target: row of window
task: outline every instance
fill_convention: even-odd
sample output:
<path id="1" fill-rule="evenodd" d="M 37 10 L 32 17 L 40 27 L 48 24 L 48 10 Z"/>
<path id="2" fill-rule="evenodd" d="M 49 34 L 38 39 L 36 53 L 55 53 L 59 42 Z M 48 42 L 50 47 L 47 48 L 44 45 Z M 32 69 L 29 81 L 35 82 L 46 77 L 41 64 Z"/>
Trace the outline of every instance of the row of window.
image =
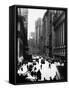
<path id="1" fill-rule="evenodd" d="M 57 47 L 66 45 L 65 44 L 65 26 L 64 22 L 59 26 L 60 27 L 56 29 L 55 32 L 55 46 Z"/>

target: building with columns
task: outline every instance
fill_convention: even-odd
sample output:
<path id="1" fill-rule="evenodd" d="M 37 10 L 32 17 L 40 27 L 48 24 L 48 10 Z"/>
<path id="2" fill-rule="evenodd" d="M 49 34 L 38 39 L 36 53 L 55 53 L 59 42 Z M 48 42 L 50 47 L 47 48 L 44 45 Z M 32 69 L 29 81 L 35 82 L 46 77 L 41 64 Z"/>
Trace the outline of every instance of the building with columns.
<path id="1" fill-rule="evenodd" d="M 55 14 L 53 19 L 54 19 L 53 23 L 54 27 L 54 34 L 56 34 L 52 36 L 55 38 L 55 44 L 53 48 L 53 55 L 57 58 L 64 60 L 66 59 L 66 49 L 67 45 L 66 47 L 67 43 L 65 40 L 67 40 L 66 37 L 67 39 L 66 35 L 66 31 L 67 33 L 66 28 L 65 19 L 66 15 L 65 17 L 65 11 L 61 10 L 56 10 L 56 14 Z"/>

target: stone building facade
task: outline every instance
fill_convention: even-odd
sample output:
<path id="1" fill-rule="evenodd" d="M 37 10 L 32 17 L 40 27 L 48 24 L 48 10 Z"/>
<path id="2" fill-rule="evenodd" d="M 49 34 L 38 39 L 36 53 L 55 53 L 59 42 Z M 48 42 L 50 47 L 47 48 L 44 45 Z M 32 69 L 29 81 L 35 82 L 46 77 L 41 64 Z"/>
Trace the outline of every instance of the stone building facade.
<path id="1" fill-rule="evenodd" d="M 52 19 L 54 19 L 53 23 L 54 27 L 54 34 L 56 35 L 52 36 L 55 38 L 55 45 L 53 49 L 53 55 L 58 58 L 63 60 L 66 59 L 66 40 L 65 42 L 66 38 L 66 32 L 65 28 L 66 30 L 65 17 L 65 11 L 61 10 L 57 10 L 55 16 L 54 14 L 54 18 Z"/>

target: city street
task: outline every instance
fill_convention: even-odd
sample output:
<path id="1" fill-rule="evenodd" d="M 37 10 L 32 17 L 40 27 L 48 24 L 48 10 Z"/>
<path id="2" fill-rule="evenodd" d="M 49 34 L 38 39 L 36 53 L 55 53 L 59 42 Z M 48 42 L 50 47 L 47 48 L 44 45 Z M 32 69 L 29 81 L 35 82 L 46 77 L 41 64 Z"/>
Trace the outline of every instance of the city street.
<path id="1" fill-rule="evenodd" d="M 18 57 L 17 66 L 17 76 L 18 82 L 26 81 L 36 82 L 37 81 L 60 81 L 67 80 L 67 57 L 66 52 L 67 48 L 66 36 L 65 37 L 66 33 L 65 28 L 66 27 L 65 20 L 65 11 L 61 10 L 51 10 L 43 9 L 45 10 L 33 9 L 27 9 L 19 8 L 18 11 L 18 43 L 18 48 L 17 53 Z"/>

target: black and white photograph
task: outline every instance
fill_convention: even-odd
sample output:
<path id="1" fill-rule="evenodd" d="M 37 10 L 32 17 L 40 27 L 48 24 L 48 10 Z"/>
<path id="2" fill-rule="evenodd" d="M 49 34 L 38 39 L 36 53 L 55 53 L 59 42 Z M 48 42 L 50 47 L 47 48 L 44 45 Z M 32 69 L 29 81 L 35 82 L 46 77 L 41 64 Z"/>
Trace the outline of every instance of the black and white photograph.
<path id="1" fill-rule="evenodd" d="M 18 7 L 17 10 L 16 17 L 17 15 L 16 21 L 17 35 L 16 40 L 17 38 L 17 45 L 16 49 L 17 53 L 16 60 L 16 82 L 19 83 L 39 83 L 46 82 L 44 83 L 51 82 L 60 82 L 67 81 L 67 33 L 66 16 L 67 18 L 65 9 L 53 9 L 49 8 L 45 9 L 35 8 L 26 8 Z"/>
<path id="2" fill-rule="evenodd" d="M 69 27 L 69 0 L 65 1 L 67 0 L 1 0 L 0 7 L 0 31 L 0 90 L 33 90 L 58 90 L 69 90 L 69 77 L 68 79 L 69 73 L 69 30 L 68 31 Z"/>

